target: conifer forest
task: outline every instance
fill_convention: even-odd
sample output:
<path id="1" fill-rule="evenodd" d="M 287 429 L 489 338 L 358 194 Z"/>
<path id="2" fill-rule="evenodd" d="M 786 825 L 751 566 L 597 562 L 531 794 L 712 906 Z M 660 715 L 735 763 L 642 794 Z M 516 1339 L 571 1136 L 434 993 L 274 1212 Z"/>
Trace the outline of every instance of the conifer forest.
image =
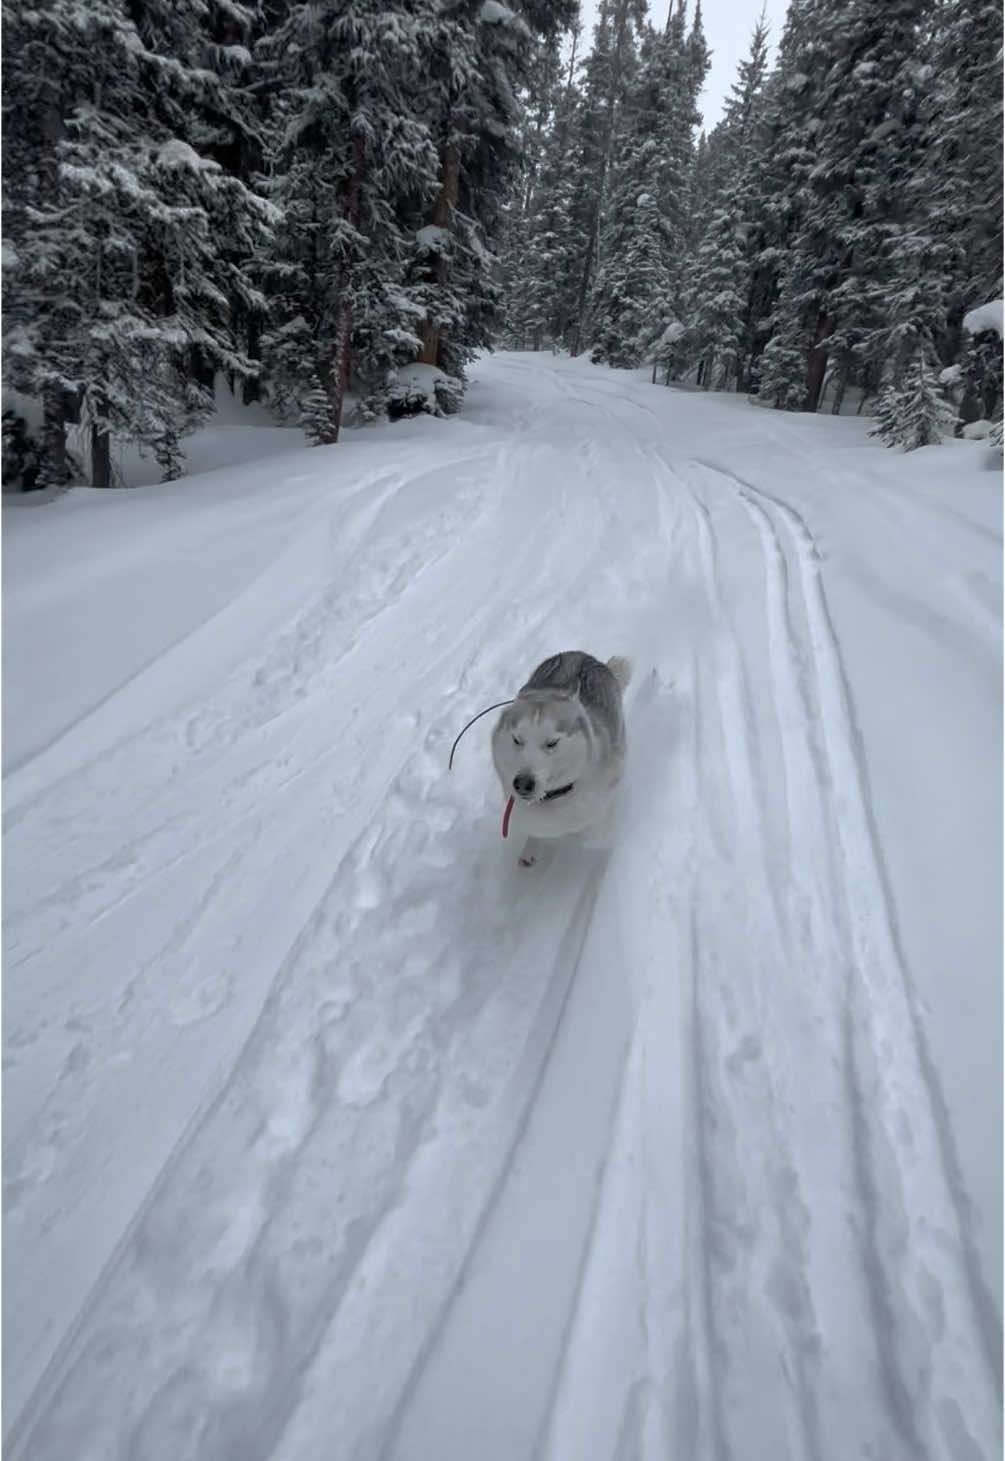
<path id="1" fill-rule="evenodd" d="M 212 414 L 217 377 L 322 443 L 335 443 L 344 425 L 461 406 L 467 364 L 486 347 L 584 354 L 612 368 L 651 368 L 653 382 L 744 393 L 782 411 L 862 411 L 888 445 L 912 448 L 981 418 L 1001 437 L 1001 340 L 978 311 L 1002 295 L 1002 3 L 990 0 L 793 0 L 780 36 L 752 12 L 749 45 L 718 123 L 705 129 L 699 99 L 710 61 L 699 0 L 672 0 L 666 14 L 638 0 L 602 0 L 590 34 L 580 25 L 575 0 L 309 0 L 9 0 L 3 7 L 4 450 L 7 473 L 23 486 L 113 483 L 112 439 L 144 443 L 168 480 L 184 472 L 185 438 Z"/>

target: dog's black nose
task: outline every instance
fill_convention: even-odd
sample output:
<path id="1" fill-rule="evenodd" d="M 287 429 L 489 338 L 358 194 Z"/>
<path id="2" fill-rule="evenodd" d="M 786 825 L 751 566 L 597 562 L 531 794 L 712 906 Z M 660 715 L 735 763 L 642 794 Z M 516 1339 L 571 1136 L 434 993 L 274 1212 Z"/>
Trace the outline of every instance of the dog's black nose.
<path id="1" fill-rule="evenodd" d="M 518 775 L 514 778 L 513 785 L 514 789 L 518 795 L 525 798 L 529 798 L 533 793 L 535 784 L 534 777 L 526 772 Z"/>

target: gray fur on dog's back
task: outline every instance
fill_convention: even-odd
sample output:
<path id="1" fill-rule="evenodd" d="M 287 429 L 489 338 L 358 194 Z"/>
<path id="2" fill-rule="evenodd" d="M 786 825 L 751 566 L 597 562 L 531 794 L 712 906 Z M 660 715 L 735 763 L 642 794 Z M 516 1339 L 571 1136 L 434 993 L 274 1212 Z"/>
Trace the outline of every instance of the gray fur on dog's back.
<path id="1" fill-rule="evenodd" d="M 560 695 L 577 696 L 585 711 L 606 732 L 613 750 L 621 749 L 624 739 L 620 684 L 609 667 L 586 652 L 567 651 L 550 657 L 541 663 L 519 693 L 519 698 L 534 698 L 537 694 L 551 696 Z"/>

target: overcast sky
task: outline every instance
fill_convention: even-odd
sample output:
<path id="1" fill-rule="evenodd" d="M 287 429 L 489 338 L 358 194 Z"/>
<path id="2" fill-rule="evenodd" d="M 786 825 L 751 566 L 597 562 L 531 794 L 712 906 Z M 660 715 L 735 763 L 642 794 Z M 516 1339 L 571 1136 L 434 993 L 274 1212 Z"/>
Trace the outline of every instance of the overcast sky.
<path id="1" fill-rule="evenodd" d="M 762 0 L 702 0 L 703 26 L 712 55 L 711 66 L 701 100 L 704 130 L 709 131 L 719 119 L 724 101 L 735 78 L 738 64 L 748 54 L 751 35 L 760 12 Z M 781 35 L 787 8 L 787 0 L 764 0 L 764 7 L 770 30 L 771 56 Z M 598 0 L 581 0 L 584 46 L 592 45 L 592 34 L 599 6 Z M 650 0 L 650 13 L 654 24 L 664 25 L 670 0 Z M 693 18 L 695 0 L 688 0 L 688 26 Z"/>

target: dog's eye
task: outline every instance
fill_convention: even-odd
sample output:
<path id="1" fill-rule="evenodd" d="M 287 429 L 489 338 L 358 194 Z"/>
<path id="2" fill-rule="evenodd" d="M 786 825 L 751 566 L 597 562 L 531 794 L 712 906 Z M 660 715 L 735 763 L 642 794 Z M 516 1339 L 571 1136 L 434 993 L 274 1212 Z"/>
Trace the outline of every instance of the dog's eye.
<path id="1" fill-rule="evenodd" d="M 516 747 L 522 747 L 524 743 L 521 739 L 514 735 L 512 738 L 513 742 Z"/>
<path id="2" fill-rule="evenodd" d="M 556 748 L 559 742 L 557 738 L 547 741 L 545 747 L 549 751 Z"/>

